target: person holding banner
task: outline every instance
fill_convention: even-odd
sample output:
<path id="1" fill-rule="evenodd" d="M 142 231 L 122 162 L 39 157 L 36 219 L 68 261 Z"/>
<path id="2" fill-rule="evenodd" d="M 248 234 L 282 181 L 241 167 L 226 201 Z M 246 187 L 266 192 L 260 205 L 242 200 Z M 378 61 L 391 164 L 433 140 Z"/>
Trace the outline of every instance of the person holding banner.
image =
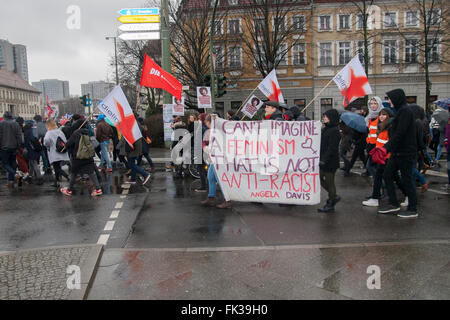
<path id="1" fill-rule="evenodd" d="M 338 128 L 339 120 L 339 115 L 338 111 L 334 109 L 330 109 L 325 112 L 323 116 L 324 127 L 322 130 L 320 152 L 320 160 L 319 164 L 320 168 L 320 178 L 321 184 L 328 193 L 328 199 L 324 207 L 318 209 L 318 212 L 334 212 L 334 207 L 341 198 L 336 193 L 336 188 L 334 180 L 336 171 L 339 167 L 339 155 L 340 133 Z"/>

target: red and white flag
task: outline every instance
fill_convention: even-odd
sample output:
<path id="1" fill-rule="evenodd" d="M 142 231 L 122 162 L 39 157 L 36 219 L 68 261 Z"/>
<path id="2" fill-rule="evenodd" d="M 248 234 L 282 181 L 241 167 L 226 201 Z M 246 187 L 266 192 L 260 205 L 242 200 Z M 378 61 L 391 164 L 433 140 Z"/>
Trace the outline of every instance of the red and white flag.
<path id="1" fill-rule="evenodd" d="M 284 99 L 279 85 L 278 83 L 275 69 L 270 72 L 262 82 L 258 85 L 258 89 L 270 100 L 272 101 L 276 101 L 284 103 Z"/>
<path id="2" fill-rule="evenodd" d="M 44 114 L 44 118 L 47 119 L 53 118 L 54 119 L 57 117 L 58 111 L 56 107 L 51 105 L 49 101 L 48 94 L 46 97 L 47 104 L 46 105 L 46 109 Z"/>
<path id="3" fill-rule="evenodd" d="M 350 103 L 358 98 L 372 93 L 372 90 L 368 81 L 368 79 L 363 67 L 359 59 L 358 53 L 332 80 L 336 83 L 344 98 L 343 104 L 346 108 Z"/>
<path id="4" fill-rule="evenodd" d="M 181 100 L 182 90 L 182 86 L 180 82 L 168 72 L 164 70 L 157 64 L 147 55 L 145 55 L 140 85 L 145 87 L 158 88 L 165 90 L 171 94 L 179 100 Z"/>
<path id="5" fill-rule="evenodd" d="M 118 84 L 98 106 L 99 109 L 106 117 L 121 133 L 131 147 L 136 140 L 140 139 L 142 135 L 132 110 L 123 91 Z"/>

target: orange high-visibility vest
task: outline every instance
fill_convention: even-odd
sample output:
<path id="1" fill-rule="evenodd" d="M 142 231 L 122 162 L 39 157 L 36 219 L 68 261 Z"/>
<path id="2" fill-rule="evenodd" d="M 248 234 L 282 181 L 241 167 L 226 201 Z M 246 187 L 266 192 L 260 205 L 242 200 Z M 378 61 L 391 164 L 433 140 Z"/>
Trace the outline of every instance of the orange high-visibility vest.
<path id="1" fill-rule="evenodd" d="M 388 131 L 387 129 L 379 133 L 376 139 L 376 147 L 383 147 L 389 140 Z M 390 153 L 388 153 L 387 158 L 391 157 L 390 156 Z"/>
<path id="2" fill-rule="evenodd" d="M 377 133 L 378 121 L 378 117 L 372 120 L 369 120 L 369 126 L 368 124 L 369 130 L 368 135 L 366 139 L 366 142 L 369 144 L 376 144 L 377 140 Z"/>

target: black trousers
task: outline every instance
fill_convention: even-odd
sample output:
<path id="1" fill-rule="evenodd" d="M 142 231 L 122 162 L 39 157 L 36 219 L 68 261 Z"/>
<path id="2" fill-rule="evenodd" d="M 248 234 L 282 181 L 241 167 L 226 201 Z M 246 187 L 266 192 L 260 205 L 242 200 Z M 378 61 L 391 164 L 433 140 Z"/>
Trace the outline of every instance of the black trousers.
<path id="1" fill-rule="evenodd" d="M 321 170 L 320 171 L 320 176 L 321 186 L 328 192 L 329 200 L 334 200 L 336 197 L 335 175 L 335 172 L 329 172 Z"/>
<path id="2" fill-rule="evenodd" d="M 399 170 L 401 175 L 400 182 L 405 194 L 408 198 L 408 210 L 413 211 L 417 211 L 417 196 L 413 181 L 413 168 L 416 162 L 416 155 L 408 157 L 399 157 L 393 156 L 387 161 L 383 176 L 385 181 L 390 203 L 395 206 L 399 206 L 397 198 L 394 183 L 395 179 L 395 175 Z"/>
<path id="3" fill-rule="evenodd" d="M 366 164 L 365 147 L 365 145 L 363 144 L 356 144 L 349 164 L 346 168 L 345 171 L 349 172 L 354 165 L 358 157 L 362 161 L 364 165 Z"/>
<path id="4" fill-rule="evenodd" d="M 205 164 L 198 164 L 199 168 L 200 179 L 201 183 L 201 189 L 207 189 L 207 172 L 205 168 Z"/>
<path id="5" fill-rule="evenodd" d="M 66 177 L 64 178 L 69 179 L 69 177 L 67 173 L 63 171 L 63 170 L 61 167 L 63 161 L 57 161 L 52 163 L 55 173 L 55 181 L 58 182 L 61 176 Z"/>

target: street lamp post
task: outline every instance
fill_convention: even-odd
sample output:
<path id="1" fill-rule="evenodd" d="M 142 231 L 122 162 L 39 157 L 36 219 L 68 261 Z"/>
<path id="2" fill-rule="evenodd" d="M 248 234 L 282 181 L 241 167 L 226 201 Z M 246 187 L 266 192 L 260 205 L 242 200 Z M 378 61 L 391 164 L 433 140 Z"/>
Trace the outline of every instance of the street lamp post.
<path id="1" fill-rule="evenodd" d="M 119 83 L 118 71 L 117 54 L 117 45 L 116 43 L 117 37 L 105 37 L 106 40 L 113 39 L 114 39 L 115 55 L 115 64 L 116 80 L 116 85 L 120 84 Z"/>

